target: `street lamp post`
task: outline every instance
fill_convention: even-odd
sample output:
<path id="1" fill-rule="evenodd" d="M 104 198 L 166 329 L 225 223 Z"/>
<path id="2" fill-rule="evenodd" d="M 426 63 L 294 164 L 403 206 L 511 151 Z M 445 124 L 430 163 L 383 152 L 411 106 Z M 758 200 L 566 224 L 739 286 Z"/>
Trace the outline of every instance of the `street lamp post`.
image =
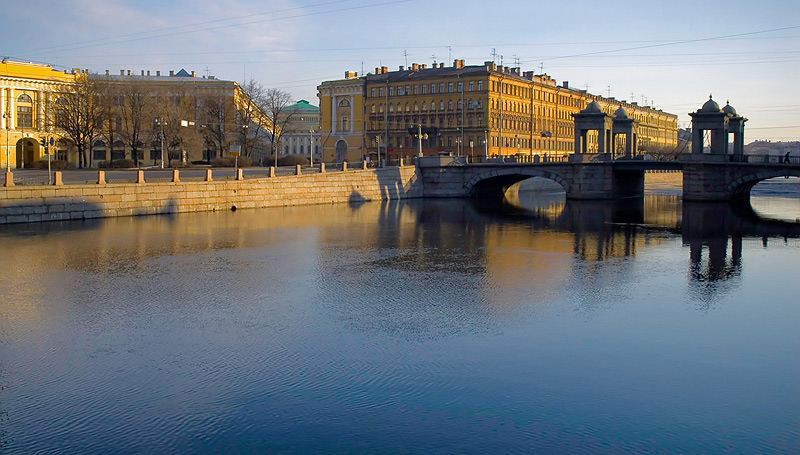
<path id="1" fill-rule="evenodd" d="M 308 147 L 309 152 L 310 162 L 310 166 L 314 167 L 313 166 L 313 128 L 309 130 L 310 140 L 309 149 Z"/>
<path id="2" fill-rule="evenodd" d="M 418 157 L 422 157 L 423 156 L 422 145 L 422 140 L 428 138 L 428 134 L 423 134 L 422 132 L 422 128 L 421 124 L 418 124 L 418 133 L 416 136 L 418 139 Z"/>
<path id="3" fill-rule="evenodd" d="M 164 130 L 163 125 L 164 127 L 164 122 L 163 118 L 158 118 L 157 121 L 160 127 L 160 131 L 161 153 L 161 169 L 165 168 L 164 160 L 165 158 L 165 145 Z"/>

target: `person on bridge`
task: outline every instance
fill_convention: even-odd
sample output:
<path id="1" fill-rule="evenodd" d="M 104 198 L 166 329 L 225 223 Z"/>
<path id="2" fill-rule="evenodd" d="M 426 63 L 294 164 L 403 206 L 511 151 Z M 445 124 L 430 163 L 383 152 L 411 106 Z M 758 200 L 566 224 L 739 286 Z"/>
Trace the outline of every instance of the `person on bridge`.
<path id="1" fill-rule="evenodd" d="M 782 163 L 786 164 L 790 164 L 790 153 L 788 152 L 787 151 L 782 161 Z"/>

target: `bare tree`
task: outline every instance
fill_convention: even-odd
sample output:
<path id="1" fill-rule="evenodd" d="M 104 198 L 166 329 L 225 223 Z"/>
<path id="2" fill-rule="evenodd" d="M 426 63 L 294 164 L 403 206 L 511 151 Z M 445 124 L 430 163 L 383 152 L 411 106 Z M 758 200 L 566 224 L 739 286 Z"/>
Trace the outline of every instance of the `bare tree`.
<path id="1" fill-rule="evenodd" d="M 261 144 L 263 139 L 267 138 L 269 129 L 269 124 L 264 112 L 260 109 L 263 106 L 267 90 L 259 83 L 251 79 L 241 87 L 241 92 L 237 93 L 236 99 L 237 129 L 236 133 L 238 141 L 241 146 L 241 154 L 244 156 L 252 157 L 255 150 Z"/>
<path id="2" fill-rule="evenodd" d="M 98 95 L 98 102 L 101 114 L 101 123 L 99 132 L 104 138 L 109 150 L 113 150 L 115 142 L 121 138 L 122 121 L 120 112 L 123 100 L 119 85 L 109 82 L 108 80 L 98 79 L 96 84 Z M 109 162 L 112 158 L 113 157 L 109 157 Z"/>
<path id="3" fill-rule="evenodd" d="M 87 155 L 102 126 L 102 111 L 100 107 L 97 84 L 86 73 L 81 73 L 76 79 L 73 89 L 69 92 L 59 94 L 55 102 L 54 117 L 52 122 L 55 128 L 62 130 L 65 136 L 72 141 L 77 150 L 80 168 L 91 166 L 91 154 Z"/>
<path id="4" fill-rule="evenodd" d="M 156 118 L 157 124 L 151 132 L 151 139 L 165 149 L 166 160 L 165 165 L 170 164 L 172 160 L 179 160 L 188 159 L 185 148 L 194 149 L 200 148 L 202 144 L 195 122 L 196 100 L 189 92 L 182 89 L 172 89 L 165 95 L 154 99 L 153 106 L 153 114 Z"/>
<path id="5" fill-rule="evenodd" d="M 146 134 L 148 126 L 152 123 L 149 111 L 151 102 L 148 89 L 142 83 L 130 78 L 119 85 L 121 100 L 121 105 L 119 110 L 122 121 L 122 127 L 121 134 L 130 150 L 135 165 L 139 167 L 139 150 L 144 145 L 142 141 Z"/>
<path id="6" fill-rule="evenodd" d="M 290 105 L 291 99 L 291 95 L 288 93 L 276 88 L 266 89 L 261 110 L 266 115 L 269 123 L 269 130 L 268 132 L 275 161 L 277 167 L 279 145 L 284 126 L 290 122 L 293 112 L 289 112 L 286 108 Z"/>
<path id="7" fill-rule="evenodd" d="M 202 101 L 201 108 L 202 123 L 201 127 L 206 144 L 214 148 L 218 156 L 222 156 L 223 151 L 226 149 L 230 142 L 230 138 L 228 132 L 228 123 L 233 123 L 235 115 L 235 110 L 231 101 L 224 96 L 216 96 L 206 98 Z M 207 159 L 210 163 L 211 157 L 209 153 Z"/>

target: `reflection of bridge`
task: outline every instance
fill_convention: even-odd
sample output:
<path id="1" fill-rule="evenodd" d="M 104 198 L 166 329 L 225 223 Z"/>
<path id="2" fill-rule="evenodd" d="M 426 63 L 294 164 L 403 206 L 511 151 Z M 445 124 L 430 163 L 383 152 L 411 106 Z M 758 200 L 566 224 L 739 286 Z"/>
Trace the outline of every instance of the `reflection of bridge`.
<path id="1" fill-rule="evenodd" d="M 568 199 L 611 199 L 644 195 L 644 175 L 646 170 L 679 170 L 683 172 L 683 196 L 684 200 L 709 201 L 727 200 L 748 197 L 751 188 L 758 182 L 775 177 L 793 176 L 800 177 L 800 163 L 780 164 L 777 157 L 755 157 L 744 157 L 739 161 L 701 160 L 659 161 L 628 159 L 611 160 L 597 155 L 595 161 L 583 153 L 581 159 L 565 163 L 499 163 L 467 164 L 456 159 L 420 159 L 420 173 L 426 197 L 449 197 L 492 196 L 501 195 L 515 183 L 533 177 L 540 177 L 554 181 L 563 187 Z"/>

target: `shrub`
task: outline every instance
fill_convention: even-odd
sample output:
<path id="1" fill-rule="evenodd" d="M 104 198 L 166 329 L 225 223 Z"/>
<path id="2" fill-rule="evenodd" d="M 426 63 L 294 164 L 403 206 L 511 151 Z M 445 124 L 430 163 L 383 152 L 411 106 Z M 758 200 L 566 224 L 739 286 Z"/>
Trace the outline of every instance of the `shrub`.
<path id="1" fill-rule="evenodd" d="M 278 157 L 278 165 L 281 166 L 309 165 L 309 160 L 307 157 L 300 155 L 286 155 Z M 274 156 L 272 162 L 274 164 Z"/>
<path id="2" fill-rule="evenodd" d="M 179 159 L 175 159 L 170 161 L 170 167 L 173 168 L 187 168 L 192 166 L 192 163 L 184 163 Z"/>
<path id="3" fill-rule="evenodd" d="M 75 166 L 63 160 L 50 160 L 50 168 L 53 170 L 58 170 L 71 169 Z M 48 169 L 48 160 L 40 160 L 36 162 L 31 164 L 31 168 L 38 169 Z"/>
<path id="4" fill-rule="evenodd" d="M 226 156 L 222 157 L 214 158 L 211 162 L 211 167 L 234 167 L 236 164 L 236 157 Z M 238 159 L 238 167 L 246 167 L 251 165 L 252 161 L 250 157 L 240 156 Z"/>
<path id="5" fill-rule="evenodd" d="M 108 167 L 113 168 L 131 168 L 135 167 L 135 164 L 133 160 L 129 159 L 120 159 L 116 160 L 112 160 L 108 165 Z"/>

